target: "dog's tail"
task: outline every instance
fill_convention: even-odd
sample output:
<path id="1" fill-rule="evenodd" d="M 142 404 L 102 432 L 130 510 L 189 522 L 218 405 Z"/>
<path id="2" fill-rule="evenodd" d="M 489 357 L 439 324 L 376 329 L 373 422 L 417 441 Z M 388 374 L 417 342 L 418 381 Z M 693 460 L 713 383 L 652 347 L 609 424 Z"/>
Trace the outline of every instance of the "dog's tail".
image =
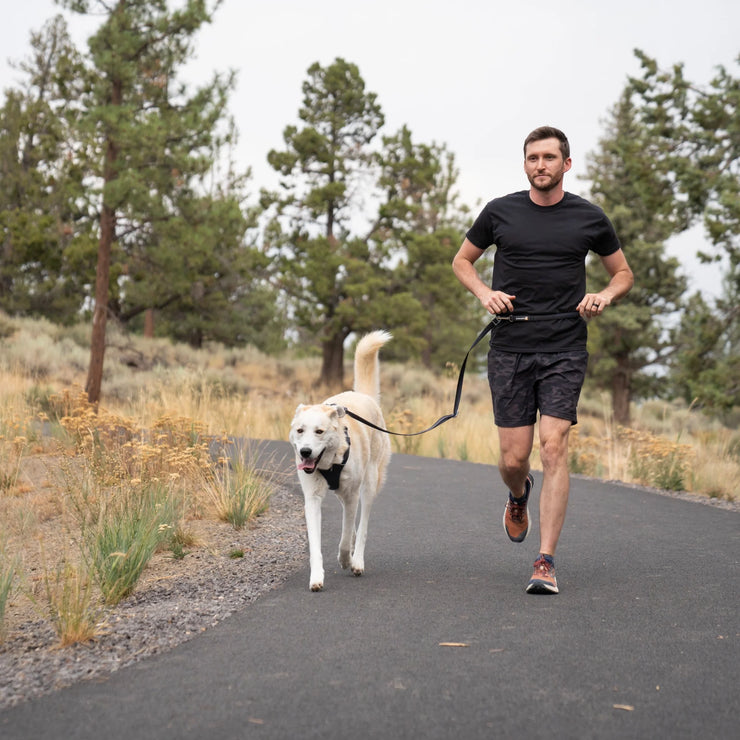
<path id="1" fill-rule="evenodd" d="M 362 337 L 357 345 L 354 363 L 354 391 L 366 394 L 379 401 L 380 389 L 379 352 L 382 346 L 393 337 L 388 331 L 376 330 Z"/>

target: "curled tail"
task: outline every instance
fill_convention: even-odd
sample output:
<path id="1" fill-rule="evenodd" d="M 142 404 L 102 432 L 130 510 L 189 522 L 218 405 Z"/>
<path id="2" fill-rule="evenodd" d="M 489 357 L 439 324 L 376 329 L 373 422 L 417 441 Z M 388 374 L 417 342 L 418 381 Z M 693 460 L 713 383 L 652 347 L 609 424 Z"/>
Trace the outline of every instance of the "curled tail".
<path id="1" fill-rule="evenodd" d="M 379 352 L 382 346 L 392 338 L 391 334 L 382 330 L 376 330 L 362 337 L 357 345 L 354 363 L 354 390 L 373 397 L 378 403 L 380 392 Z"/>

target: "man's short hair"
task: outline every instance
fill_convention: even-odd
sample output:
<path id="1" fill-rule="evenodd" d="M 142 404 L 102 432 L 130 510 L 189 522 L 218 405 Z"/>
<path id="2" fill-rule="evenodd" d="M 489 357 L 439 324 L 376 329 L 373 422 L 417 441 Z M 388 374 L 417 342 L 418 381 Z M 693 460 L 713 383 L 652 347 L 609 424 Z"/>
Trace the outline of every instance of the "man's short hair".
<path id="1" fill-rule="evenodd" d="M 565 134 L 559 129 L 549 126 L 541 126 L 530 133 L 525 140 L 524 145 L 524 154 L 526 159 L 526 151 L 529 144 L 534 142 L 550 138 L 556 138 L 560 143 L 560 149 L 564 161 L 570 157 L 570 148 L 568 140 Z"/>

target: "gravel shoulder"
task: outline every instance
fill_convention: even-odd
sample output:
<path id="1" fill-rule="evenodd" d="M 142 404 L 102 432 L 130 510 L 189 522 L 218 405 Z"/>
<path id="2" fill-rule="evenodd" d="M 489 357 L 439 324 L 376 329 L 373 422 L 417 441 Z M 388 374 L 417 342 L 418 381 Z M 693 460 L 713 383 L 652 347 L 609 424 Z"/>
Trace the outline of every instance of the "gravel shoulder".
<path id="1" fill-rule="evenodd" d="M 149 656 L 167 651 L 214 626 L 280 584 L 305 563 L 306 543 L 302 499 L 288 488 L 279 488 L 272 498 L 269 511 L 240 532 L 225 524 L 206 521 L 192 523 L 201 545 L 190 549 L 183 559 L 175 560 L 170 553 L 160 553 L 152 560 L 134 594 L 119 605 L 101 613 L 101 635 L 92 642 L 61 647 L 50 623 L 40 618 L 9 626 L 5 641 L 0 644 L 0 710 L 34 698 L 81 680 L 98 679 Z M 231 558 L 229 554 L 238 549 L 243 551 L 244 557 Z"/>

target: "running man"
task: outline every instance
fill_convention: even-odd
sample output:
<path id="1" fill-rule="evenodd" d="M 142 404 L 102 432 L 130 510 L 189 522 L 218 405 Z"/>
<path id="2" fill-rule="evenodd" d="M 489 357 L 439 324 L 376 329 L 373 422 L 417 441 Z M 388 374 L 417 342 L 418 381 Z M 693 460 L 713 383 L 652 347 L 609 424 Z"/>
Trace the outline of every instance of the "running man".
<path id="1" fill-rule="evenodd" d="M 539 434 L 543 479 L 540 501 L 540 538 L 539 553 L 526 592 L 540 594 L 558 593 L 554 557 L 565 517 L 569 493 L 568 442 L 570 427 L 577 422 L 577 404 L 587 368 L 587 319 L 596 318 L 631 289 L 634 279 L 611 222 L 599 207 L 563 189 L 563 176 L 571 167 L 569 142 L 563 132 L 553 127 L 540 127 L 528 135 L 524 144 L 524 168 L 531 188 L 489 201 L 471 227 L 452 264 L 455 275 L 489 313 L 506 318 L 492 333 L 488 358 L 488 375 L 500 445 L 499 471 L 509 493 L 504 515 L 504 528 L 511 541 L 523 542 L 529 530 L 528 501 L 534 484 L 529 460 L 533 446 L 535 423 L 539 412 Z M 599 293 L 586 293 L 586 258 L 590 250 L 597 254 L 611 279 Z M 483 283 L 474 265 L 490 245 L 496 246 L 491 287 Z"/>

